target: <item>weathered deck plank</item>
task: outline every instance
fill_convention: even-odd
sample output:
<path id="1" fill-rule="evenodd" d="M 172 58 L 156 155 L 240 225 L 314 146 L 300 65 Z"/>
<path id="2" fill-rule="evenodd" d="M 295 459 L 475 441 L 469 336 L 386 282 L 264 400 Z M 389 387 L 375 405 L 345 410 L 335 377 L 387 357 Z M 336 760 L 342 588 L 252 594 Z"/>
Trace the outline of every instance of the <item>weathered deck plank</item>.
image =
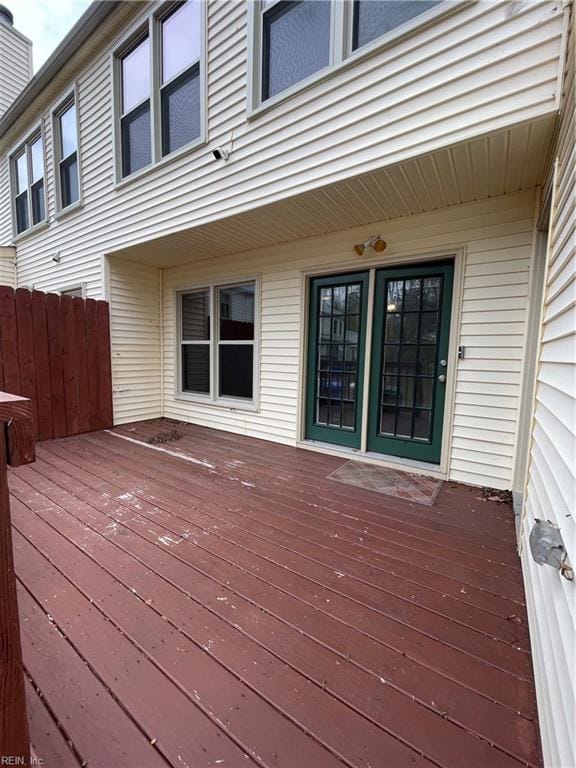
<path id="1" fill-rule="evenodd" d="M 43 609 L 65 638 L 66 653 L 85 660 L 83 676 L 92 675 L 135 727 L 156 758 L 177 766 L 180 747 L 194 765 L 258 763 L 298 768 L 343 763 L 354 767 L 380 764 L 384 754 L 389 765 L 494 766 L 541 765 L 522 592 L 509 516 L 497 504 L 478 504 L 474 489 L 447 485 L 431 510 L 344 486 L 325 479 L 341 460 L 181 424 L 183 439 L 165 448 L 188 459 L 132 442 L 158 431 L 164 425 L 156 421 L 118 430 L 132 441 L 102 433 L 41 444 L 37 464 L 11 472 L 18 574 L 26 596 L 21 618 Z M 52 689 L 51 676 L 33 656 L 28 672 L 55 719 L 67 705 Z M 78 715 L 72 740 L 77 754 L 105 767 L 97 742 L 87 740 Z M 172 706 L 182 714 L 172 719 L 167 710 Z M 483 548 L 481 522 L 489 532 Z M 224 757 L 216 754 L 223 743 L 229 748 Z"/>

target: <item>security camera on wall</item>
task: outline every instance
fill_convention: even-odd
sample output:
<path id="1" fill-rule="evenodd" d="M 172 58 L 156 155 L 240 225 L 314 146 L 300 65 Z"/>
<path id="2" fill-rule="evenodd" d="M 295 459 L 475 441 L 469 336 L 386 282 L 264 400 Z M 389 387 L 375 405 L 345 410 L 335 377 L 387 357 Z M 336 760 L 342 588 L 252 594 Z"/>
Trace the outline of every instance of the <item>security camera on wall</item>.
<path id="1" fill-rule="evenodd" d="M 222 160 L 227 161 L 230 155 L 229 150 L 216 147 L 212 152 L 214 159 L 218 160 Z"/>

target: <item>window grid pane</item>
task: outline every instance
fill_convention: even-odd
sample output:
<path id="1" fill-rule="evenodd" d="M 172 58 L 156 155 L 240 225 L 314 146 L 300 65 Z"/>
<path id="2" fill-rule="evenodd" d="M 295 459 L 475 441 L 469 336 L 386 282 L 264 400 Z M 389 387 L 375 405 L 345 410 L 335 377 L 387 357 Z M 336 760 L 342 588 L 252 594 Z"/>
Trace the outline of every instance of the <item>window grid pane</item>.
<path id="1" fill-rule="evenodd" d="M 318 288 L 318 304 L 320 311 L 317 334 L 317 351 L 314 421 L 317 426 L 327 426 L 349 431 L 356 429 L 356 410 L 358 387 L 358 354 L 360 339 L 361 284 L 353 283 L 328 286 Z"/>
<path id="2" fill-rule="evenodd" d="M 381 377 L 380 414 L 379 433 L 383 435 L 416 440 L 429 441 L 431 437 L 431 420 L 436 384 L 435 378 L 438 337 L 438 318 L 442 288 L 442 277 L 436 277 L 386 281 L 386 308 L 384 318 L 384 345 Z"/>
<path id="3" fill-rule="evenodd" d="M 78 171 L 77 156 L 75 152 L 74 154 L 62 161 L 60 165 L 61 206 L 65 208 L 79 200 L 79 192 Z"/>
<path id="4" fill-rule="evenodd" d="M 144 100 L 150 96 L 150 40 L 146 38 L 121 59 L 122 79 L 122 113 L 126 114 Z"/>
<path id="5" fill-rule="evenodd" d="M 440 3 L 443 0 L 354 0 L 353 43 L 354 50 L 382 36 Z"/>
<path id="6" fill-rule="evenodd" d="M 162 137 L 162 154 L 166 155 L 184 146 L 200 136 L 201 94 L 200 84 L 199 65 L 195 65 L 190 71 L 185 73 L 165 87 L 161 93 Z"/>
<path id="7" fill-rule="evenodd" d="M 59 117 L 60 149 L 60 159 L 64 159 L 77 150 L 77 125 L 76 106 L 73 102 Z"/>
<path id="8" fill-rule="evenodd" d="M 181 298 L 181 319 L 182 327 L 181 332 L 183 341 L 210 341 L 210 292 L 208 289 L 191 293 L 183 294 Z"/>
<path id="9" fill-rule="evenodd" d="M 331 8 L 330 0 L 299 0 L 299 2 L 279 2 L 263 13 L 263 26 L 262 99 L 266 100 L 330 64 L 330 42 Z"/>
<path id="10" fill-rule="evenodd" d="M 44 157 L 42 136 L 40 136 L 30 144 L 30 160 L 31 182 L 32 184 L 43 178 L 44 174 Z"/>
<path id="11" fill-rule="evenodd" d="M 199 60 L 201 49 L 201 0 L 189 0 L 162 22 L 162 83 L 164 84 Z"/>
<path id="12" fill-rule="evenodd" d="M 149 165 L 152 159 L 151 152 L 151 136 L 150 103 L 147 101 L 122 119 L 121 127 L 122 143 L 122 164 L 123 176 L 127 176 Z"/>

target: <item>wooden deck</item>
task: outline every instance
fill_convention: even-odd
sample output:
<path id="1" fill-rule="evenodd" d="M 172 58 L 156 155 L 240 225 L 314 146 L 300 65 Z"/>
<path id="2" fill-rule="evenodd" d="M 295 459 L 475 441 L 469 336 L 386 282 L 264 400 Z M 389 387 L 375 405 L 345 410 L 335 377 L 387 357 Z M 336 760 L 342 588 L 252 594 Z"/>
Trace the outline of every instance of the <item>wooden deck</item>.
<path id="1" fill-rule="evenodd" d="M 32 746 L 47 768 L 87 765 L 105 768 L 283 766 L 287 768 L 439 766 L 458 768 L 540 765 L 541 761 L 524 599 L 511 510 L 505 505 L 480 501 L 477 489 L 446 483 L 433 507 L 408 503 L 326 479 L 343 460 L 180 423 L 184 437 L 157 449 L 138 441 L 176 424 L 158 421 L 39 444 L 36 463 L 10 471 L 15 553 Z"/>

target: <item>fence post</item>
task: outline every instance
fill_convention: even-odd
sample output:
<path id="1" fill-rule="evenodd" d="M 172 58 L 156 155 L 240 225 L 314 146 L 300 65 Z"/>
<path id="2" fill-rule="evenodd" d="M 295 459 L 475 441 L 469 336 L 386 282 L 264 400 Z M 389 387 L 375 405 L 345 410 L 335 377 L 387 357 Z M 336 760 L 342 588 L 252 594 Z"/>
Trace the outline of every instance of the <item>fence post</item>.
<path id="1" fill-rule="evenodd" d="M 7 473 L 7 465 L 16 466 L 34 461 L 33 418 L 31 400 L 0 392 L 0 757 L 6 765 L 29 765 L 30 754 L 20 633 L 12 542 Z"/>

